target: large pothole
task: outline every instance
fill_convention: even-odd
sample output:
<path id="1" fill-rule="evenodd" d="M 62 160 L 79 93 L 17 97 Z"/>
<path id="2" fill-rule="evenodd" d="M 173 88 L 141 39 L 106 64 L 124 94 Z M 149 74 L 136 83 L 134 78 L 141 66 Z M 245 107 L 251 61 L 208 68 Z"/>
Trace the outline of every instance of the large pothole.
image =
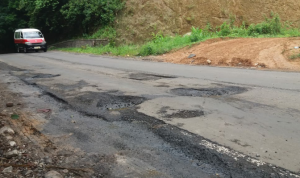
<path id="1" fill-rule="evenodd" d="M 220 96 L 225 96 L 239 94 L 247 91 L 247 89 L 242 87 L 234 86 L 224 86 L 226 87 L 218 88 L 202 88 L 198 89 L 192 88 L 179 88 L 173 89 L 172 88 L 171 93 L 179 96 L 184 96 L 201 97 Z"/>

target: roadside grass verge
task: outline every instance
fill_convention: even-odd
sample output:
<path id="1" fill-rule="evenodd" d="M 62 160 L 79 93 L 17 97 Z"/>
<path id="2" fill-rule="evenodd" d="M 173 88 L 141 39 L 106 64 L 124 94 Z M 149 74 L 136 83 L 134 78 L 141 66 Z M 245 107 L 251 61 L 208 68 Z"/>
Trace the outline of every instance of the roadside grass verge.
<path id="1" fill-rule="evenodd" d="M 100 30 L 91 36 L 87 36 L 87 38 L 105 38 L 110 39 L 110 44 L 105 46 L 101 46 L 95 47 L 84 46 L 80 48 L 65 48 L 57 49 L 62 51 L 82 53 L 98 54 L 100 55 L 105 54 L 109 54 L 119 56 L 139 56 L 158 55 L 166 53 L 172 50 L 176 50 L 187 46 L 191 46 L 200 42 L 210 39 L 224 37 L 241 38 L 259 38 L 282 37 L 300 37 L 300 30 L 297 28 L 292 28 L 290 23 L 287 22 L 283 23 L 281 21 L 279 15 L 271 14 L 271 18 L 266 18 L 262 23 L 247 25 L 244 23 L 240 26 L 234 26 L 234 20 L 232 20 L 228 23 L 224 22 L 221 26 L 214 28 L 209 24 L 203 29 L 192 27 L 190 35 L 180 36 L 182 35 L 168 36 L 164 36 L 162 32 L 156 34 L 152 33 L 152 40 L 142 45 L 124 45 L 116 46 L 115 43 L 116 34 L 115 30 L 111 27 L 106 27 Z"/>

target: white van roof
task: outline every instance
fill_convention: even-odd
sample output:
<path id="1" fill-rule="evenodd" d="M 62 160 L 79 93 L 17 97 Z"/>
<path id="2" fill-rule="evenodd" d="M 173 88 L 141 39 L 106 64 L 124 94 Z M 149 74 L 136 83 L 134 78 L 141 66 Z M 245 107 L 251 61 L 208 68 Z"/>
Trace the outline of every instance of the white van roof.
<path id="1" fill-rule="evenodd" d="M 41 30 L 30 28 L 26 28 L 28 29 L 18 29 L 14 32 L 24 32 L 35 31 L 39 31 Z"/>

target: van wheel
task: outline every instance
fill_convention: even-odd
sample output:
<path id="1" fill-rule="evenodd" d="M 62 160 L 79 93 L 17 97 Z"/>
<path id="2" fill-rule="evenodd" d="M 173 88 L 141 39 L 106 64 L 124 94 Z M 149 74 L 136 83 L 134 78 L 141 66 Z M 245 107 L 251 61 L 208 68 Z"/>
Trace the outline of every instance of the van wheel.
<path id="1" fill-rule="evenodd" d="M 26 53 L 27 53 L 27 49 L 25 48 L 23 48 L 23 52 Z"/>
<path id="2" fill-rule="evenodd" d="M 46 48 L 42 51 L 47 52 L 47 48 Z"/>

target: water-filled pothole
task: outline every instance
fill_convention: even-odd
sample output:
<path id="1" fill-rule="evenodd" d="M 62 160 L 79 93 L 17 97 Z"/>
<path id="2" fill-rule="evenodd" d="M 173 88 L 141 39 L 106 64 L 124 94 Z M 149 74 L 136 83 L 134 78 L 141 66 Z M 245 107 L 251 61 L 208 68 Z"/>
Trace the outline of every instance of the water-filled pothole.
<path id="1" fill-rule="evenodd" d="M 198 89 L 192 88 L 180 88 L 172 89 L 171 92 L 172 93 L 179 96 L 186 96 L 201 97 L 220 96 L 225 96 L 239 94 L 247 91 L 247 89 L 242 87 L 232 86 L 224 86 L 226 87 L 218 88 L 202 88 Z"/>

